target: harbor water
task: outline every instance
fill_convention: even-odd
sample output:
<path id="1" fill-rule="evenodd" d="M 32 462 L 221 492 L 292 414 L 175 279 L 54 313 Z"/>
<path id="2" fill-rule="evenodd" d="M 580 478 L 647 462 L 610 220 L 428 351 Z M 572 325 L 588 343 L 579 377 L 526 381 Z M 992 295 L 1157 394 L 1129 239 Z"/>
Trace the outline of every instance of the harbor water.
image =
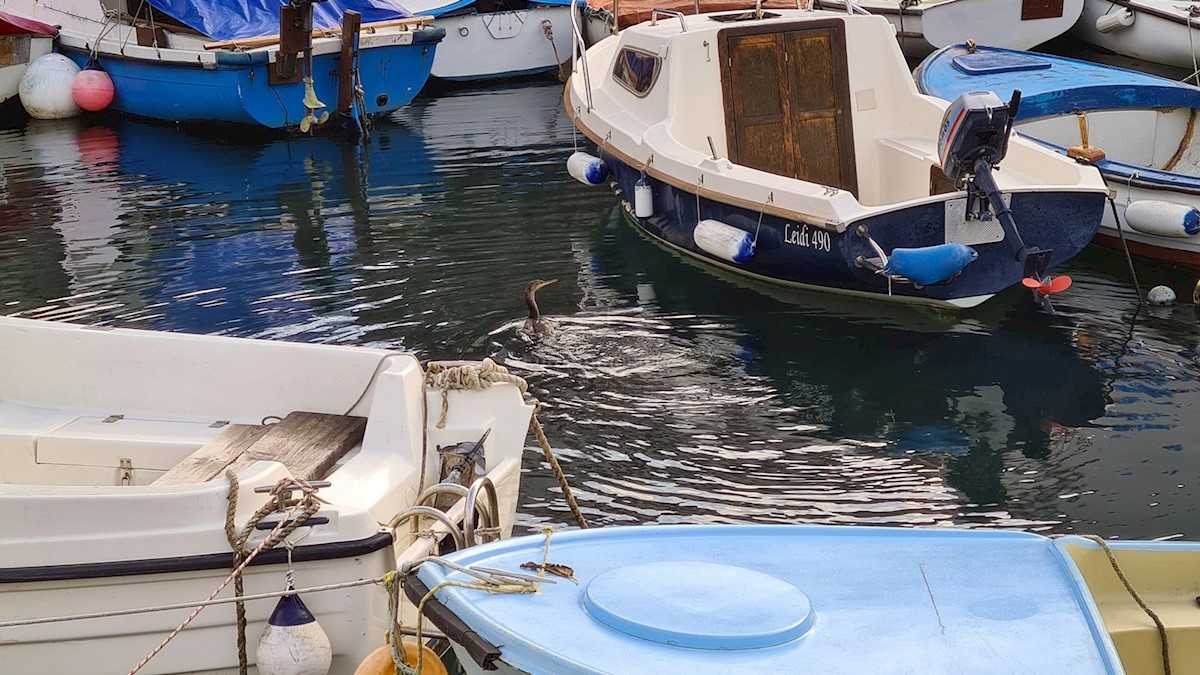
<path id="1" fill-rule="evenodd" d="M 609 189 L 580 186 L 564 170 L 575 139 L 558 84 L 538 83 L 513 88 L 458 91 L 421 99 L 376 126 L 367 147 L 324 138 L 236 139 L 117 118 L 40 122 L 0 133 L 0 311 L 6 314 L 103 325 L 414 350 L 423 360 L 491 356 L 527 378 L 544 407 L 541 415 L 586 516 L 595 524 L 743 522 L 993 526 L 1127 538 L 1200 537 L 1200 423 L 1200 333 L 1191 299 L 1195 274 L 1137 261 L 1141 286 L 1171 285 L 1182 304 L 1139 310 L 1123 255 L 1093 248 L 1061 270 L 1075 279 L 1070 292 L 1056 297 L 1057 317 L 1038 313 L 1024 290 L 1015 289 L 958 316 L 757 286 L 716 275 L 648 242 L 623 220 Z M 527 451 L 518 522 L 525 526 L 572 522 L 550 471 L 533 445 Z M 524 332 L 523 287 L 533 278 L 559 280 L 537 296 L 555 334 L 534 339 Z"/>

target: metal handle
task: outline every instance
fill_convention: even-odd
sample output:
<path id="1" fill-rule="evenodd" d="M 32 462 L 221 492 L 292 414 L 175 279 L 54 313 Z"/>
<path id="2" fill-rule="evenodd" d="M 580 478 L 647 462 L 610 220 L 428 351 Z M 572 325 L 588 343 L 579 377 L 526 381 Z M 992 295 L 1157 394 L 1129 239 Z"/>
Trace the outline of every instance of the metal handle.
<path id="1" fill-rule="evenodd" d="M 660 15 L 678 18 L 681 25 L 681 32 L 687 32 L 687 28 L 684 15 L 680 12 L 672 10 L 669 10 L 654 8 L 651 13 L 651 25 L 653 26 L 657 25 L 657 17 Z"/>

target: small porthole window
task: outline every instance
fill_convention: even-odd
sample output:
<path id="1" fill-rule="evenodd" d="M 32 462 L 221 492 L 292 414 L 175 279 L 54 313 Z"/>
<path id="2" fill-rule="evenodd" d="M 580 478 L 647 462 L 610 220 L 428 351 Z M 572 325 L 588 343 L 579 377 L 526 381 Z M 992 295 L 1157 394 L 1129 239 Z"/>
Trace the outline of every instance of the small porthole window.
<path id="1" fill-rule="evenodd" d="M 637 49 L 627 47 L 622 49 L 617 56 L 613 74 L 616 81 L 637 96 L 642 97 L 646 96 L 653 86 L 661 68 L 662 60 L 657 55 Z"/>

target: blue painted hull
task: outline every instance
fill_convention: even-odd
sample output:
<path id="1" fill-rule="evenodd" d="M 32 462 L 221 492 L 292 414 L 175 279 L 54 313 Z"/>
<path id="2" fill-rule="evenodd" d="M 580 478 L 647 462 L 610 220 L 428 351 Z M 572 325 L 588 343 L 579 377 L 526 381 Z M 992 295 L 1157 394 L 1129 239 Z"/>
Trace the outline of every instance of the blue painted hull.
<path id="1" fill-rule="evenodd" d="M 133 59 L 101 54 L 99 63 L 113 80 L 116 92 L 112 108 L 122 113 L 164 121 L 238 124 L 277 129 L 296 127 L 305 115 L 303 83 L 270 85 L 266 52 L 251 53 L 220 53 L 215 68 Z M 433 38 L 415 39 L 413 44 L 376 47 L 359 51 L 359 69 L 367 115 L 388 113 L 410 103 L 428 79 L 438 41 L 445 32 L 429 30 Z M 314 87 L 317 97 L 332 111 L 337 102 L 339 53 L 314 56 Z M 88 62 L 88 53 L 62 48 L 63 53 L 82 66 Z"/>
<path id="2" fill-rule="evenodd" d="M 947 306 L 972 306 L 1021 281 L 1025 270 L 1015 257 L 1020 244 L 1006 239 L 996 243 L 972 245 L 979 257 L 948 282 L 923 287 L 894 281 L 856 264 L 856 259 L 876 257 L 866 238 L 854 234 L 862 225 L 886 253 L 896 248 L 915 248 L 945 244 L 946 206 L 943 200 L 882 213 L 852 223 L 843 234 L 792 222 L 765 214 L 759 227 L 759 212 L 701 198 L 698 218 L 696 194 L 653 179 L 654 217 L 635 218 L 630 197 L 641 168 L 626 166 L 610 156 L 607 160 L 617 192 L 629 217 L 647 235 L 709 263 L 737 273 L 787 285 L 817 287 L 850 293 Z M 1010 206 L 1025 244 L 1032 247 L 1052 249 L 1051 268 L 1077 255 L 1097 233 L 1106 201 L 1103 193 L 1063 191 L 1013 194 Z M 745 264 L 736 264 L 713 256 L 697 247 L 693 232 L 700 218 L 717 220 L 752 234 L 758 229 L 756 252 Z"/>

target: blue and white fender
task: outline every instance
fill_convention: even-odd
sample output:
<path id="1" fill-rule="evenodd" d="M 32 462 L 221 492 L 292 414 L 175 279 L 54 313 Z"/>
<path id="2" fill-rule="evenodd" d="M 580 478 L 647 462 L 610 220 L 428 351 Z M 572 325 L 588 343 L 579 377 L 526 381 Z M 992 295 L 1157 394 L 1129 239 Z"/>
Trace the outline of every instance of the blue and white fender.
<path id="1" fill-rule="evenodd" d="M 1125 212 L 1125 218 L 1130 228 L 1140 233 L 1155 236 L 1185 238 L 1200 234 L 1200 211 L 1189 205 L 1159 200 L 1137 200 L 1128 205 Z"/>
<path id="2" fill-rule="evenodd" d="M 604 184 L 608 177 L 609 171 L 607 165 L 599 158 L 581 151 L 576 151 L 568 158 L 567 165 L 568 173 L 577 180 L 586 185 L 596 186 Z"/>
<path id="3" fill-rule="evenodd" d="M 755 254 L 755 243 L 750 233 L 716 220 L 706 219 L 699 222 L 693 231 L 693 239 L 698 248 L 718 258 L 739 264 L 747 263 Z"/>
<path id="4" fill-rule="evenodd" d="M 332 650 L 328 636 L 297 594 L 280 598 L 264 630 L 257 647 L 256 665 L 260 675 L 327 675 L 332 664 Z M 287 589 L 292 590 L 290 583 Z"/>

